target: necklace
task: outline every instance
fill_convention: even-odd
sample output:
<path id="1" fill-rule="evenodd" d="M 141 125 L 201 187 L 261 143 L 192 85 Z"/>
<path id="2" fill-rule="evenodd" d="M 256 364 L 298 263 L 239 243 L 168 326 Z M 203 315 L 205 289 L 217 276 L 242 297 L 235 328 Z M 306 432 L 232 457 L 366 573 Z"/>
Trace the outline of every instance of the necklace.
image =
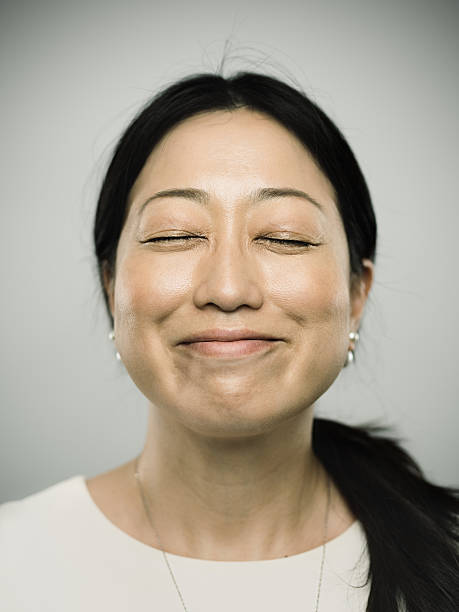
<path id="1" fill-rule="evenodd" d="M 150 525 L 155 535 L 172 580 L 174 584 L 182 605 L 185 612 L 189 612 L 169 562 L 167 555 L 162 546 L 159 535 L 154 526 L 146 496 L 141 482 L 138 467 L 139 457 L 137 457 L 135 463 L 135 470 L 134 475 L 138 484 L 143 505 Z M 327 474 L 327 503 L 324 523 L 323 534 L 322 552 L 319 579 L 314 611 L 318 612 L 321 587 L 322 583 L 327 535 L 328 522 L 330 506 L 330 479 Z"/>

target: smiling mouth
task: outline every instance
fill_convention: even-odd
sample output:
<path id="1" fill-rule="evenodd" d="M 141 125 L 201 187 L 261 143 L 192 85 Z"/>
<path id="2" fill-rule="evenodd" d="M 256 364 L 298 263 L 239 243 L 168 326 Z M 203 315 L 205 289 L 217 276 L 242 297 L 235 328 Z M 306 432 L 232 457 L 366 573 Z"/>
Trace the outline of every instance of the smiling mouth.
<path id="1" fill-rule="evenodd" d="M 223 341 L 200 341 L 181 344 L 186 350 L 191 351 L 199 355 L 210 357 L 225 358 L 237 358 L 265 352 L 271 349 L 281 341 L 278 340 L 244 339 L 243 340 Z"/>

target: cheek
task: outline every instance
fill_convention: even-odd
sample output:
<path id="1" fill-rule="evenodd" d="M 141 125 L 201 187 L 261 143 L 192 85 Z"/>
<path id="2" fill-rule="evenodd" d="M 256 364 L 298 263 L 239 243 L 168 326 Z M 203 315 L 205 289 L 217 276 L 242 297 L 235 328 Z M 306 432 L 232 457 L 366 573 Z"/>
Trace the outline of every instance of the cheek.
<path id="1" fill-rule="evenodd" d="M 349 300 L 349 292 L 348 287 L 341 274 L 334 270 L 330 269 L 320 275 L 320 278 L 314 277 L 307 288 L 311 308 L 311 312 L 317 321 L 327 322 L 330 326 L 339 328 L 343 327 L 348 318 L 350 305 Z"/>
<path id="2" fill-rule="evenodd" d="M 314 325 L 327 323 L 332 326 L 341 326 L 347 321 L 350 307 L 348 282 L 341 268 L 332 258 L 318 258 L 313 261 L 312 257 L 304 266 L 293 266 L 288 270 L 284 268 L 276 273 L 277 281 L 273 283 L 273 296 L 283 309 L 295 319 L 302 326 L 309 327 Z"/>
<path id="3" fill-rule="evenodd" d="M 118 316 L 124 320 L 129 319 L 133 322 L 147 317 L 149 321 L 163 319 L 180 304 L 183 298 L 190 290 L 192 274 L 183 264 L 183 256 L 180 261 L 171 257 L 153 259 L 148 253 L 123 259 L 117 271 L 115 287 L 115 306 Z"/>

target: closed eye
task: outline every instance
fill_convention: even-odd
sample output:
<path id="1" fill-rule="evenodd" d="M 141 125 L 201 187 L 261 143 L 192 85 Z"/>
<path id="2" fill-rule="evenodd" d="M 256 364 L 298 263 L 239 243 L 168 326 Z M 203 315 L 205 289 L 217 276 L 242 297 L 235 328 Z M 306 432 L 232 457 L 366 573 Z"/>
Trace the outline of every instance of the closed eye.
<path id="1" fill-rule="evenodd" d="M 184 236 L 173 236 L 155 237 L 147 240 L 144 242 L 154 242 L 180 240 L 195 238 L 200 238 L 197 236 L 188 235 Z"/>
<path id="2" fill-rule="evenodd" d="M 298 246 L 316 246 L 311 243 L 302 241 L 294 240 L 283 239 L 267 238 L 266 237 L 262 239 L 264 239 L 276 242 L 277 243 L 285 244 L 293 246 L 297 245 Z"/>
<path id="3" fill-rule="evenodd" d="M 300 246 L 306 247 L 319 246 L 313 243 L 303 241 L 283 239 L 279 239 L 268 237 L 261 237 L 262 240 L 268 240 L 276 243 L 283 244 L 287 246 Z M 164 242 L 182 240 L 187 240 L 199 238 L 203 238 L 201 236 L 187 235 L 182 236 L 171 236 L 155 237 L 147 240 L 144 242 Z"/>

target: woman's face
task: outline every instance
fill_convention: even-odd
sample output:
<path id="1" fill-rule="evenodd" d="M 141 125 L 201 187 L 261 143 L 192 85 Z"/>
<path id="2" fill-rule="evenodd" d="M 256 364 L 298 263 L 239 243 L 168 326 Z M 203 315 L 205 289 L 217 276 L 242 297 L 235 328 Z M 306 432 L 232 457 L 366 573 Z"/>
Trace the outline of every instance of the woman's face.
<path id="1" fill-rule="evenodd" d="M 128 372 L 142 393 L 167 417 L 198 433 L 221 437 L 249 436 L 266 431 L 307 409 L 331 385 L 344 365 L 349 344 L 348 332 L 356 330 L 371 282 L 372 264 L 366 261 L 366 275 L 351 293 L 348 247 L 332 186 L 297 139 L 269 116 L 243 108 L 233 112 L 219 111 L 192 117 L 170 131 L 149 157 L 131 191 L 127 218 L 119 241 L 115 278 L 105 278 L 115 325 L 116 347 Z M 278 339 L 261 344 L 249 339 L 244 346 L 257 351 L 236 355 L 241 344 L 182 344 L 185 337 L 211 329 L 237 330 L 248 329 Z M 262 190 L 301 190 L 306 196 L 282 195 Z M 155 196 L 159 191 L 187 189 L 195 193 Z"/>

